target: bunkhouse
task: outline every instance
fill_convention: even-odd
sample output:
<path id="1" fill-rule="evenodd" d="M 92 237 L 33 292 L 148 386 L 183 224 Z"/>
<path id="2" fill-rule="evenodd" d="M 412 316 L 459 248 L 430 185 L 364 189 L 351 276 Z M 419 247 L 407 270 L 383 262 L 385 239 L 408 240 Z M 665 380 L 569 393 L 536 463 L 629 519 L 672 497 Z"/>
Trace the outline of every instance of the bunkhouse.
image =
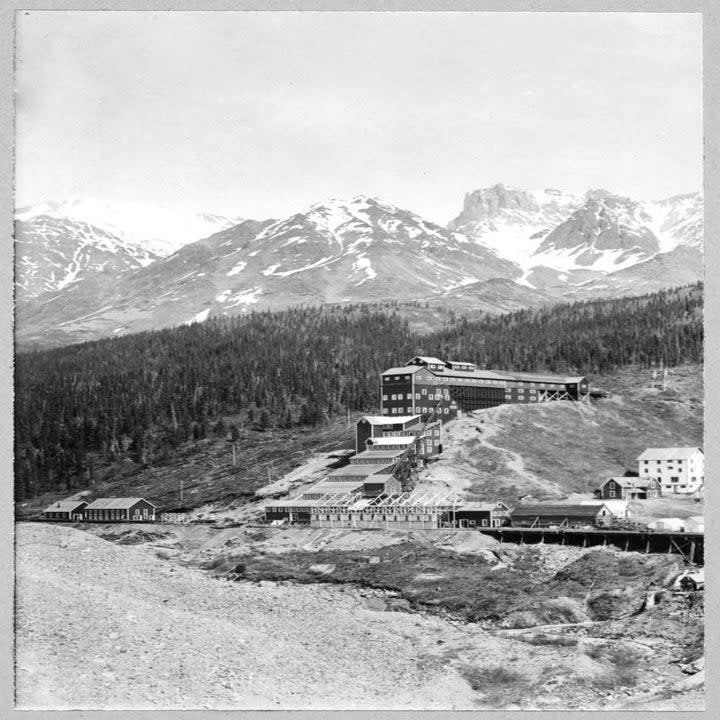
<path id="1" fill-rule="evenodd" d="M 638 476 L 643 477 L 654 477 L 660 481 L 662 494 L 691 494 L 697 492 L 704 483 L 704 453 L 699 447 L 675 447 L 673 448 L 647 448 L 638 458 Z"/>
<path id="2" fill-rule="evenodd" d="M 57 501 L 43 511 L 43 516 L 45 520 L 56 521 L 83 521 L 83 509 L 87 506 L 87 502 L 74 500 L 66 500 L 64 501 Z"/>
<path id="3" fill-rule="evenodd" d="M 84 521 L 105 522 L 152 522 L 156 520 L 158 507 L 152 503 L 142 498 L 100 498 L 87 505 L 83 510 L 83 517 Z"/>
<path id="4" fill-rule="evenodd" d="M 662 493 L 662 489 L 660 481 L 656 478 L 652 477 L 611 477 L 600 486 L 596 493 L 597 496 L 603 499 L 648 499 L 660 497 Z"/>
<path id="5" fill-rule="evenodd" d="M 510 508 L 503 502 L 485 502 L 467 501 L 454 510 L 453 517 L 444 517 L 445 522 L 451 523 L 460 528 L 487 527 L 494 528 L 508 525 L 510 521 Z"/>
<path id="6" fill-rule="evenodd" d="M 390 368 L 380 374 L 381 413 L 390 423 L 399 417 L 418 415 L 425 419 L 451 420 L 461 412 L 494 407 L 506 403 L 534 403 L 558 400 L 586 400 L 589 396 L 589 385 L 586 376 L 564 376 L 479 369 L 471 362 L 445 361 L 434 357 L 416 356 L 402 366 Z"/>
<path id="7" fill-rule="evenodd" d="M 611 523 L 614 518 L 613 514 L 604 503 L 596 504 L 536 504 L 518 505 L 510 512 L 510 526 L 515 527 L 547 527 L 552 526 L 572 528 L 591 526 L 603 527 Z"/>

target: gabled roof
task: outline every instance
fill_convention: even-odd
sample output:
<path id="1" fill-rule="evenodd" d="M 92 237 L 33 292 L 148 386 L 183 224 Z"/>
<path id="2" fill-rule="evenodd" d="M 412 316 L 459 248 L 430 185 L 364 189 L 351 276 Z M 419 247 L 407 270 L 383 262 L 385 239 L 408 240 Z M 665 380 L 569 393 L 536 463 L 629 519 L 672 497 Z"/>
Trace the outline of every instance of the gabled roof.
<path id="1" fill-rule="evenodd" d="M 84 501 L 77 501 L 67 500 L 65 501 L 57 501 L 47 508 L 42 512 L 71 512 L 81 506 L 88 504 Z"/>
<path id="2" fill-rule="evenodd" d="M 128 509 L 141 501 L 146 502 L 156 508 L 157 506 L 143 498 L 135 497 L 133 498 L 101 498 L 97 499 L 88 505 L 86 509 L 92 510 L 99 509 Z"/>
<path id="3" fill-rule="evenodd" d="M 647 448 L 637 459 L 638 461 L 649 460 L 680 459 L 687 459 L 694 456 L 698 453 L 703 454 L 701 449 L 697 447 L 673 447 L 669 448 Z"/>
<path id="4" fill-rule="evenodd" d="M 431 356 L 415 356 L 407 363 L 409 364 L 416 360 L 418 360 L 424 363 L 433 364 L 439 364 L 445 367 L 445 361 Z"/>
<path id="5" fill-rule="evenodd" d="M 397 367 L 391 368 L 386 370 L 381 373 L 383 376 L 387 375 L 391 375 L 410 374 L 418 372 L 426 368 L 422 366 L 411 365 L 407 366 Z"/>
<path id="6" fill-rule="evenodd" d="M 604 503 L 600 503 L 596 505 L 564 504 L 547 504 L 517 505 L 511 513 L 513 517 L 534 517 L 538 516 L 573 517 L 583 517 L 592 518 L 596 517 L 602 508 L 605 507 Z"/>
<path id="7" fill-rule="evenodd" d="M 651 477 L 611 477 L 599 486 L 603 487 L 612 481 L 621 487 L 628 488 L 646 488 L 654 484 L 660 484 L 660 482 L 657 478 Z"/>

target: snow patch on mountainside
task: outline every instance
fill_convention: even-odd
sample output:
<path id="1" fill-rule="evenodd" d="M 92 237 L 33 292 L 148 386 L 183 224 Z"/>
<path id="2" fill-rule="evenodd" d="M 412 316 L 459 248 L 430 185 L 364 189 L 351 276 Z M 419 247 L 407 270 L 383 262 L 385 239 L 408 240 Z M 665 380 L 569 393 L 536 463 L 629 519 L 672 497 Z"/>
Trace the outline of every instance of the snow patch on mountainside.
<path id="1" fill-rule="evenodd" d="M 189 320 L 186 324 L 196 323 L 205 321 L 209 317 L 210 311 L 210 307 L 198 313 Z"/>
<path id="2" fill-rule="evenodd" d="M 16 210 L 16 219 L 27 221 L 42 215 L 56 219 L 67 219 L 101 228 L 124 241 L 141 246 L 153 254 L 163 257 L 168 256 L 184 245 L 208 236 L 242 222 L 240 217 L 230 217 L 137 203 L 109 202 L 94 197 L 85 197 L 53 202 L 43 202 Z"/>
<path id="3" fill-rule="evenodd" d="M 226 274 L 226 276 L 233 276 L 238 274 L 244 270 L 248 262 L 242 261 L 237 264 L 229 271 Z"/>
<path id="4" fill-rule="evenodd" d="M 371 260 L 363 254 L 358 257 L 353 264 L 353 273 L 364 272 L 365 276 L 355 283 L 355 287 L 357 287 L 365 283 L 365 282 L 376 278 L 377 274 L 372 266 Z"/>

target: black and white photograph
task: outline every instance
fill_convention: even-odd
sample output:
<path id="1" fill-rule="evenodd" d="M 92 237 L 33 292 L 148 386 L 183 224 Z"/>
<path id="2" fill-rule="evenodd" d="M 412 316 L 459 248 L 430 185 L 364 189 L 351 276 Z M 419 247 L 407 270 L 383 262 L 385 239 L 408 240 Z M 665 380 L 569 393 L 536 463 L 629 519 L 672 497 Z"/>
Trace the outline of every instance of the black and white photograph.
<path id="1" fill-rule="evenodd" d="M 14 524 L 14 707 L 19 710 L 700 711 L 705 710 L 705 470 L 704 15 L 700 12 L 363 11 L 17 10 L 14 15 L 14 352 L 12 428 Z"/>

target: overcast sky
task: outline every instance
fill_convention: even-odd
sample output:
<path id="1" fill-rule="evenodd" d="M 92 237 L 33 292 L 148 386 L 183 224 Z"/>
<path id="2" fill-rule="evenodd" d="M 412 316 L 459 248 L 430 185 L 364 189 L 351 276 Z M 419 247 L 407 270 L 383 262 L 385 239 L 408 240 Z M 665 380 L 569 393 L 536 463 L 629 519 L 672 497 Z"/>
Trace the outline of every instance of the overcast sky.
<path id="1" fill-rule="evenodd" d="M 362 193 L 378 196 L 443 224 L 459 212 L 465 192 L 499 182 L 529 188 L 555 187 L 577 192 L 599 187 L 646 200 L 702 189 L 702 80 L 700 14 L 509 13 L 31 12 L 17 16 L 17 205 L 82 196 L 227 213 L 256 218 L 283 217 L 319 200 Z"/>

